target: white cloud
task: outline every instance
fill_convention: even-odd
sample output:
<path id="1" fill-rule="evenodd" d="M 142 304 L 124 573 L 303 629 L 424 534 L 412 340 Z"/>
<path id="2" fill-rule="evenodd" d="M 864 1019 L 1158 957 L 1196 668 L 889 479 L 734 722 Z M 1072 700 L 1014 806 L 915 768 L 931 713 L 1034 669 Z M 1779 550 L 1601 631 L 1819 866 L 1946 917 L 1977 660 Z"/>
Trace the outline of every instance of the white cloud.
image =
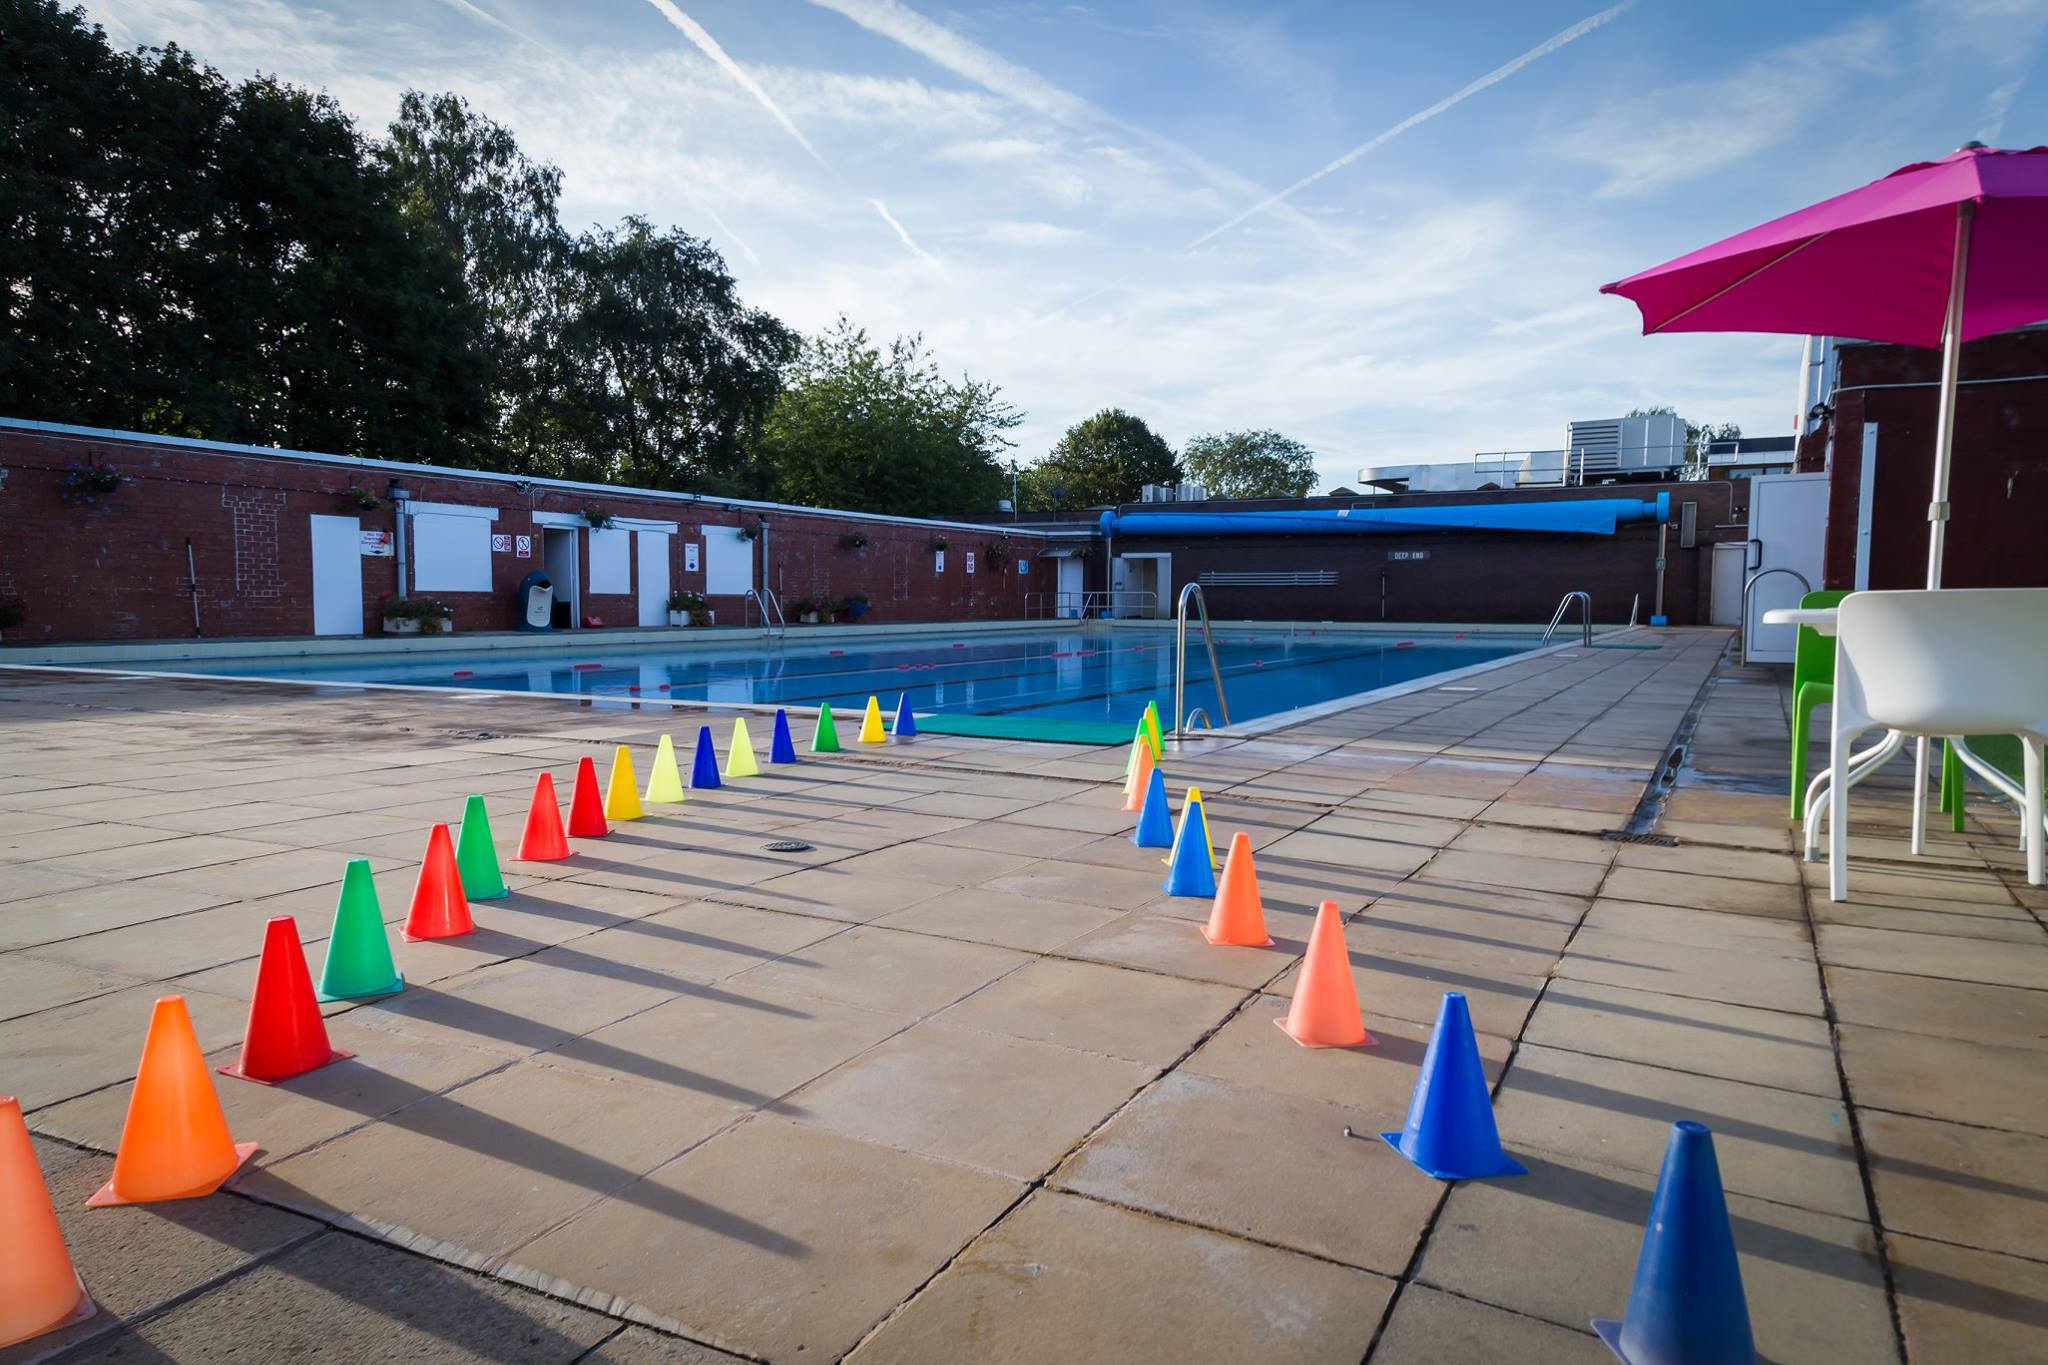
<path id="1" fill-rule="evenodd" d="M 1087 234 L 1078 229 L 1040 221 L 1025 221 L 1003 220 L 985 224 L 977 231 L 981 239 L 999 245 L 1032 248 L 1056 247 L 1084 239 Z"/>
<path id="2" fill-rule="evenodd" d="M 671 0 L 647 0 L 651 5 L 736 84 L 748 93 L 813 159 L 823 163 L 823 159 L 807 137 L 745 69 L 730 57 L 716 40 L 696 21 L 676 7 Z"/>

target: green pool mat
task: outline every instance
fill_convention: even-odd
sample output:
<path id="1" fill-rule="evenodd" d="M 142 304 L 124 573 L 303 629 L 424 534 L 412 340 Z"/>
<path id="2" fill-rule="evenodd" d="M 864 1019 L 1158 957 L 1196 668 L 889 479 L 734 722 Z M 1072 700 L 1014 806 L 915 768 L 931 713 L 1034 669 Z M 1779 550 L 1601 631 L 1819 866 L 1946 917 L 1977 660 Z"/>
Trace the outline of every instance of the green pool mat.
<path id="1" fill-rule="evenodd" d="M 1098 745 L 1122 745 L 1130 742 L 1132 734 L 1131 724 L 1072 720 L 1014 715 L 985 716 L 956 713 L 933 713 L 917 715 L 917 728 L 921 733 L 1059 743 Z"/>

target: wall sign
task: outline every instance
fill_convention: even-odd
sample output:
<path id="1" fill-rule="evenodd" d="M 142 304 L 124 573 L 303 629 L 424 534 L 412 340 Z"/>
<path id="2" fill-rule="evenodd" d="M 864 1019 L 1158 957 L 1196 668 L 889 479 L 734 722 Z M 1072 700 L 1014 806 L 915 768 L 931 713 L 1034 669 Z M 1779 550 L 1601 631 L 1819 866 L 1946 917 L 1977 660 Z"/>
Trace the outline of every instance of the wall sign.
<path id="1" fill-rule="evenodd" d="M 395 553 L 393 532 L 376 530 L 361 531 L 361 553 L 363 557 L 394 557 Z"/>
<path id="2" fill-rule="evenodd" d="M 1431 552 L 1427 550 L 1398 550 L 1388 552 L 1387 558 L 1391 561 L 1421 561 L 1429 559 Z"/>
<path id="3" fill-rule="evenodd" d="M 976 569 L 975 551 L 966 551 L 964 555 L 964 572 L 970 575 L 974 574 Z"/>
<path id="4" fill-rule="evenodd" d="M 699 570 L 699 544 L 695 542 L 689 542 L 684 544 L 684 572 L 694 573 Z"/>
<path id="5" fill-rule="evenodd" d="M 515 557 L 522 559 L 530 559 L 532 555 L 532 537 L 528 535 L 519 535 L 514 537 Z"/>
<path id="6" fill-rule="evenodd" d="M 934 573 L 941 574 L 945 571 L 946 555 L 945 550 L 935 550 L 934 555 Z"/>
<path id="7" fill-rule="evenodd" d="M 513 547 L 513 537 L 509 534 L 495 534 L 491 535 L 491 548 L 493 553 L 506 553 L 511 551 Z"/>

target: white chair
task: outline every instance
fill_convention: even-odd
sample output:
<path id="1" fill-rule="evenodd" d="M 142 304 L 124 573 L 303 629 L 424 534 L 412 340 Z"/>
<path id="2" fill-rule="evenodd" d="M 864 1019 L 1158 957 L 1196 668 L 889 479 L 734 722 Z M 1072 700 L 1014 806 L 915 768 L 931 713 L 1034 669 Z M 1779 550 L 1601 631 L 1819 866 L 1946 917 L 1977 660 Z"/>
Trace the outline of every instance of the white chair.
<path id="1" fill-rule="evenodd" d="M 2044 884 L 2043 744 L 2048 738 L 2048 589 L 1965 590 L 1860 592 L 1842 601 L 1837 629 L 1837 672 L 1832 711 L 1828 814 L 1831 900 L 1847 899 L 1846 848 L 1848 794 L 1854 782 L 1850 744 L 1856 736 L 1879 726 L 1894 733 L 1885 742 L 1895 746 L 1903 737 L 1956 738 L 1969 734 L 2016 734 L 2024 746 L 2024 787 L 1999 786 L 2022 806 L 2021 833 L 2030 885 Z M 1914 795 L 1916 827 L 1924 815 L 1925 783 Z"/>

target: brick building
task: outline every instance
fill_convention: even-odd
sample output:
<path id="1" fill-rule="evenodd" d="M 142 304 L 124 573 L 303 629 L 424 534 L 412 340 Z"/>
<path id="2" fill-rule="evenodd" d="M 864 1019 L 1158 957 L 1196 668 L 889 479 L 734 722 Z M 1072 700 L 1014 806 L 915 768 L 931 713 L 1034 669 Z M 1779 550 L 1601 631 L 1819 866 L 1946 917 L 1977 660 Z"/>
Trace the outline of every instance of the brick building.
<path id="1" fill-rule="evenodd" d="M 457 630 L 505 630 L 518 624 L 518 584 L 537 568 L 551 574 L 574 622 L 622 626 L 665 624 L 667 595 L 678 588 L 705 594 L 721 625 L 742 621 L 752 610 L 746 589 L 767 586 L 791 606 L 802 598 L 868 595 L 872 622 L 1020 619 L 1029 590 L 1050 587 L 1044 534 L 961 522 L 925 521 L 0 419 L 0 602 L 19 602 L 26 619 L 5 634 L 9 643 L 366 633 L 378 629 L 379 603 L 399 594 L 402 565 L 408 593 L 451 603 Z M 73 483 L 95 466 L 119 473 L 120 487 L 101 496 Z M 589 524 L 592 507 L 612 518 L 602 531 Z"/>

